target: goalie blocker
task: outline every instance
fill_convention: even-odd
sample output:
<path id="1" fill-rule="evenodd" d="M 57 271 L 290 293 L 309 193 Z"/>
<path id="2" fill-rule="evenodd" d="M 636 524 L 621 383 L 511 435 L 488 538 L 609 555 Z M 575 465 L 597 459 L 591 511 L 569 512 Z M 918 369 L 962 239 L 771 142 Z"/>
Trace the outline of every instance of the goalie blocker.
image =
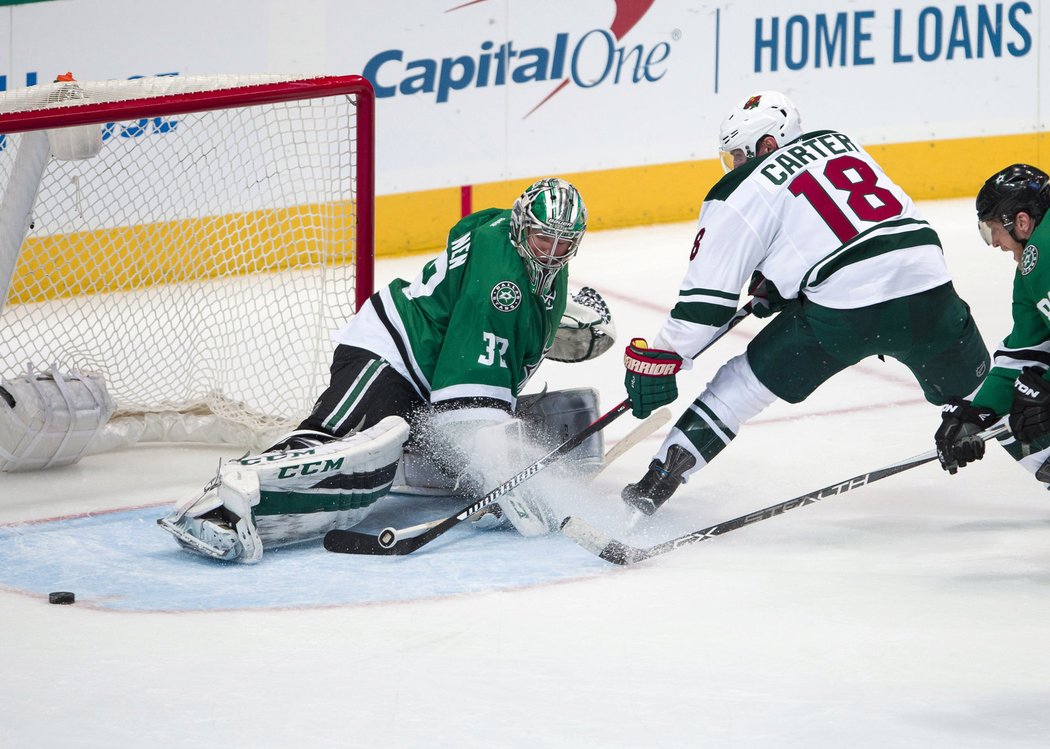
<path id="1" fill-rule="evenodd" d="M 534 445 L 537 453 L 552 449 L 573 434 L 580 432 L 600 415 L 598 392 L 593 388 L 574 388 L 524 395 L 518 401 L 517 418 L 494 429 L 492 439 L 481 438 L 473 440 L 484 454 L 477 460 L 502 464 L 514 461 L 506 453 L 522 453 L 521 446 L 509 447 L 510 439 L 526 440 Z M 444 495 L 461 492 L 457 486 L 458 474 L 441 465 L 411 443 L 407 447 L 394 481 L 395 491 L 402 493 Z M 592 473 L 602 468 L 604 456 L 604 436 L 599 432 L 592 435 L 574 451 L 566 467 L 577 472 Z M 518 462 L 522 465 L 499 465 L 500 474 L 510 475 L 535 456 L 522 454 Z M 497 461 L 490 453 L 490 446 L 504 453 Z M 486 480 L 505 478 L 501 475 L 482 477 Z"/>

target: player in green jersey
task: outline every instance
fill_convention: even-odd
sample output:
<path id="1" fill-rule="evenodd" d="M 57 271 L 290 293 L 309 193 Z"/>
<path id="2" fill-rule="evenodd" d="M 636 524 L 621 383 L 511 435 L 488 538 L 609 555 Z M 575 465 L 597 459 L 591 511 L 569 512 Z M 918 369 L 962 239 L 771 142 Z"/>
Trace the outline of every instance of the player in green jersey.
<path id="1" fill-rule="evenodd" d="M 1040 169 L 1021 163 L 1009 166 L 989 178 L 978 193 L 976 204 L 979 229 L 987 244 L 1010 254 L 1016 265 L 1012 301 L 1013 329 L 995 352 L 992 370 L 970 400 L 955 399 L 943 408 L 941 427 L 936 431 L 935 442 L 942 467 L 951 473 L 984 455 L 985 441 L 976 435 L 1009 413 L 1010 434 L 999 439 L 1008 452 L 1050 489 L 1050 381 L 1046 378 L 1050 361 L 1050 221 L 1043 220 L 1050 207 L 1050 177 Z"/>
<path id="2" fill-rule="evenodd" d="M 910 198 L 851 137 L 833 130 L 804 131 L 795 104 L 779 92 L 760 92 L 741 101 L 722 122 L 719 147 L 727 173 L 706 195 L 678 300 L 649 347 L 643 339 L 635 339 L 625 352 L 626 385 L 636 417 L 677 398 L 676 373 L 713 339 L 736 312 L 742 289 L 751 287 L 753 311 L 763 317 L 780 310 L 750 342 L 745 353 L 727 361 L 679 419 L 641 479 L 623 489 L 621 498 L 633 510 L 651 515 L 691 476 L 724 450 L 746 422 L 777 400 L 800 403 L 833 375 L 870 356 L 891 356 L 909 367 L 928 401 L 937 405 L 972 392 L 987 371 L 989 355 L 968 308 L 954 290 L 937 233 L 923 218 Z"/>
<path id="3" fill-rule="evenodd" d="M 489 470 L 502 460 L 507 445 L 522 436 L 518 396 L 545 358 L 579 362 L 607 350 L 615 337 L 608 309 L 596 291 L 585 289 L 573 297 L 568 292 L 568 262 L 576 254 L 587 227 L 587 211 L 578 190 L 563 179 L 548 178 L 531 185 L 509 209 L 486 209 L 465 217 L 451 229 L 445 250 L 425 265 L 413 282 L 397 279 L 375 293 L 336 336 L 330 384 L 300 427 L 262 454 L 227 462 L 203 493 L 160 522 L 186 549 L 212 558 L 256 561 L 264 548 L 321 536 L 330 529 L 351 527 L 361 521 L 394 484 L 406 446 L 419 457 L 425 479 L 443 474 L 472 488 L 506 478 Z M 560 408 L 548 405 L 587 395 L 568 391 L 549 395 L 538 411 L 555 420 L 577 410 L 572 403 Z M 586 407 L 596 412 L 596 396 Z"/>

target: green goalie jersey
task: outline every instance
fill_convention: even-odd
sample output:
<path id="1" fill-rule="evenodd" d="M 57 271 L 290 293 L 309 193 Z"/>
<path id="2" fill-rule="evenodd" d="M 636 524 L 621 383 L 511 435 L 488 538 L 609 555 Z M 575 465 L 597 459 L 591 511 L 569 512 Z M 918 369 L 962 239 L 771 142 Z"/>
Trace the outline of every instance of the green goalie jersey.
<path id="1" fill-rule="evenodd" d="M 349 323 L 333 337 L 337 342 L 366 349 L 383 357 L 413 385 L 424 401 L 449 407 L 493 407 L 512 412 L 519 394 L 550 348 L 567 301 L 567 267 L 559 273 L 546 299 L 533 294 L 525 265 L 510 240 L 510 210 L 487 209 L 465 217 L 451 229 L 445 251 L 426 264 L 412 283 L 399 278 L 374 294 Z"/>
<path id="2" fill-rule="evenodd" d="M 1012 308 L 1013 328 L 994 355 L 992 369 L 972 401 L 976 405 L 990 408 L 1000 415 L 1009 412 L 1013 396 L 1013 384 L 1025 366 L 1050 368 L 1050 219 L 1044 219 L 1027 242 L 1014 278 Z"/>

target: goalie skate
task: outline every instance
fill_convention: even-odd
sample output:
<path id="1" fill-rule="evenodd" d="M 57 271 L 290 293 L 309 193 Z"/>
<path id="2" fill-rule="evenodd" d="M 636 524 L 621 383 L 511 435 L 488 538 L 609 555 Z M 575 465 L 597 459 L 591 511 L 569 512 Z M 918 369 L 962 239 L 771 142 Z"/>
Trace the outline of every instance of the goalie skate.
<path id="1" fill-rule="evenodd" d="M 208 519 L 184 517 L 178 520 L 167 518 L 158 519 L 158 524 L 172 534 L 181 547 L 192 553 L 228 562 L 237 556 L 236 535 L 225 523 Z"/>
<path id="2" fill-rule="evenodd" d="M 262 545 L 252 517 L 251 507 L 258 503 L 260 494 L 258 474 L 241 468 L 237 463 L 229 463 L 221 467 L 215 479 L 206 486 L 203 493 L 167 517 L 158 519 L 158 525 L 173 535 L 180 546 L 192 553 L 223 561 L 239 560 L 248 563 L 258 561 L 262 554 Z"/>

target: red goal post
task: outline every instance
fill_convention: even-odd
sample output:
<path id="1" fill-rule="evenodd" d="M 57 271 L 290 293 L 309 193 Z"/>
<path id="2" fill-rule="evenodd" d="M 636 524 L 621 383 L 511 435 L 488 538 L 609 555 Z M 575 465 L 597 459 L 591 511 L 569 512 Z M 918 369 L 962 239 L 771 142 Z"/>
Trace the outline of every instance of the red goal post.
<path id="1" fill-rule="evenodd" d="M 174 414 L 218 416 L 226 433 L 202 438 L 258 445 L 304 418 L 326 382 L 332 347 L 329 336 L 372 294 L 374 257 L 374 94 L 368 81 L 358 76 L 161 76 L 124 81 L 58 82 L 0 93 L 0 377 L 18 377 L 28 366 L 100 374 L 117 405 L 117 415 Z"/>

